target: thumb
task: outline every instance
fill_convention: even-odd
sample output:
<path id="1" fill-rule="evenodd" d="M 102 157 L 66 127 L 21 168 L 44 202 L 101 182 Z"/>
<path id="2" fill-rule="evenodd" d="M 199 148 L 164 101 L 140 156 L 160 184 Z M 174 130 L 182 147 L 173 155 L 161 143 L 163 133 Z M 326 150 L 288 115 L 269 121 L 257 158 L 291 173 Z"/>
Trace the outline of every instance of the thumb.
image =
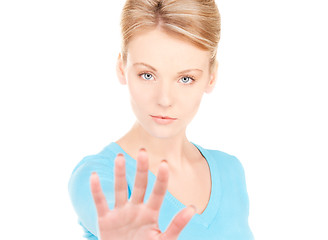
<path id="1" fill-rule="evenodd" d="M 197 211 L 195 206 L 191 205 L 192 206 L 187 207 L 182 210 L 175 216 L 166 230 L 162 235 L 162 240 L 170 240 L 177 239 L 179 235 L 183 229 L 191 219 L 193 216 Z"/>

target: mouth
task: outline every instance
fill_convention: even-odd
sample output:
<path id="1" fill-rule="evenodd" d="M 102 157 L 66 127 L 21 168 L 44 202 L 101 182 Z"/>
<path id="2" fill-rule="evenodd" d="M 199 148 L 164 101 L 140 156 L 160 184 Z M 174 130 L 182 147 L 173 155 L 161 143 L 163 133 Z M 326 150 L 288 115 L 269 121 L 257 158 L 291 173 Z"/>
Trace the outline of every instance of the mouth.
<path id="1" fill-rule="evenodd" d="M 178 118 L 173 118 L 166 116 L 158 116 L 150 115 L 151 117 L 159 119 L 175 120 Z"/>
<path id="2" fill-rule="evenodd" d="M 176 118 L 174 118 L 166 116 L 160 116 L 160 115 L 158 116 L 150 115 L 157 124 L 158 124 L 164 125 L 172 123 L 176 120 L 178 119 Z"/>

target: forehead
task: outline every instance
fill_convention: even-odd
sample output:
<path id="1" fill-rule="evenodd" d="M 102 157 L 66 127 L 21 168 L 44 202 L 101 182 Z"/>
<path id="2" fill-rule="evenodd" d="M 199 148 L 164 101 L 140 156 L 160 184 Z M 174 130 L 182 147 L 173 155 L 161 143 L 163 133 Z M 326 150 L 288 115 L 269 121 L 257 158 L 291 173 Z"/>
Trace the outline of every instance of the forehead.
<path id="1" fill-rule="evenodd" d="M 189 42 L 171 34 L 166 33 L 162 30 L 157 28 L 157 29 L 147 31 L 138 34 L 132 38 L 128 46 L 127 65 L 132 65 L 137 62 L 144 62 L 159 68 L 166 68 L 178 70 L 181 70 L 189 68 L 198 68 L 205 69 L 209 67 L 210 55 L 209 51 L 203 50 Z"/>

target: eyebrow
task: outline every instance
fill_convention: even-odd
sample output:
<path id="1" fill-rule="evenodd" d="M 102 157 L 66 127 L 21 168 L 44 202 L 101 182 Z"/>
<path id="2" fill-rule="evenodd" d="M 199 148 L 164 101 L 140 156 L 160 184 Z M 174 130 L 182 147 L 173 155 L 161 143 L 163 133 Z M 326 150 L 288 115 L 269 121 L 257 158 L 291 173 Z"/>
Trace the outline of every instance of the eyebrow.
<path id="1" fill-rule="evenodd" d="M 148 64 L 140 62 L 141 63 L 134 63 L 133 66 L 135 66 L 140 65 L 145 66 L 149 68 L 155 72 L 157 72 L 157 70 L 155 68 Z M 186 69 L 188 70 L 184 70 L 180 72 L 177 73 L 180 74 L 181 74 L 192 71 L 198 71 L 202 73 L 204 71 L 200 69 Z"/>

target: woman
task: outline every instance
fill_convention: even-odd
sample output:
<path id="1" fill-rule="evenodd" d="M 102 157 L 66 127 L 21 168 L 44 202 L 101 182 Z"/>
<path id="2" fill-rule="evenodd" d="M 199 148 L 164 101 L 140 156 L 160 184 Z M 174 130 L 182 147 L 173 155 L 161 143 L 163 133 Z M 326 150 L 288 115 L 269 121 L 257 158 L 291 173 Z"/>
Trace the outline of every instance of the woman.
<path id="1" fill-rule="evenodd" d="M 137 119 L 131 130 L 118 140 L 110 144 L 97 154 L 85 157 L 74 170 L 69 183 L 69 190 L 73 205 L 88 239 L 200 239 L 253 239 L 252 234 L 248 226 L 248 200 L 243 169 L 238 159 L 221 151 L 209 150 L 190 142 L 186 136 L 186 128 L 196 113 L 204 93 L 210 93 L 215 86 L 217 70 L 216 52 L 220 36 L 220 16 L 214 0 L 127 0 L 122 13 L 121 25 L 122 29 L 122 50 L 117 63 L 117 74 L 120 82 L 127 85 L 130 93 L 132 107 Z"/>

